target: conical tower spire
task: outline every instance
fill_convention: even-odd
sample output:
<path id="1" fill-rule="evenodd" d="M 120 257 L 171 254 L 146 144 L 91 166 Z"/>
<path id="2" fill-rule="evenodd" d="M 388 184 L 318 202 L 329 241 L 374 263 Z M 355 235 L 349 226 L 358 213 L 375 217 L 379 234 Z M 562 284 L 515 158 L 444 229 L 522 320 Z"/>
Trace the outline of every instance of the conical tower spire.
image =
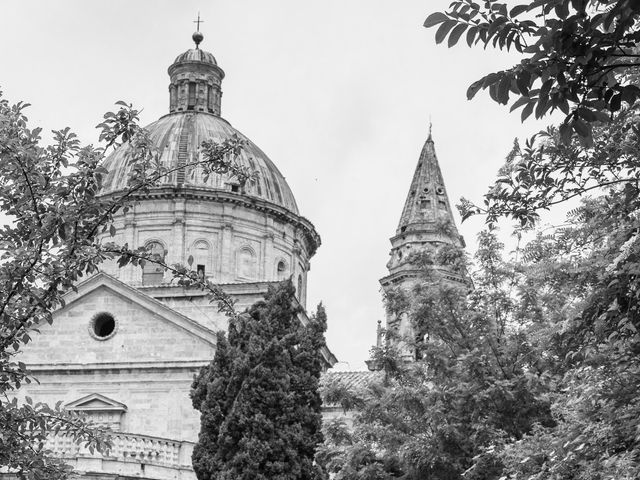
<path id="1" fill-rule="evenodd" d="M 415 266 L 410 263 L 410 253 L 437 249 L 439 245 L 450 244 L 463 247 L 464 241 L 457 231 L 450 202 L 446 190 L 443 177 L 437 157 L 430 127 L 427 139 L 421 151 L 395 236 L 390 239 L 392 247 L 388 264 L 389 275 L 380 280 L 383 286 L 400 281 L 404 278 L 415 276 Z"/>
<path id="2" fill-rule="evenodd" d="M 396 233 L 398 235 L 410 231 L 430 231 L 436 229 L 443 223 L 449 223 L 451 227 L 451 234 L 457 237 L 458 235 L 453 216 L 450 202 L 446 190 L 442 174 L 436 153 L 430 125 L 428 137 L 422 149 L 414 174 Z"/>

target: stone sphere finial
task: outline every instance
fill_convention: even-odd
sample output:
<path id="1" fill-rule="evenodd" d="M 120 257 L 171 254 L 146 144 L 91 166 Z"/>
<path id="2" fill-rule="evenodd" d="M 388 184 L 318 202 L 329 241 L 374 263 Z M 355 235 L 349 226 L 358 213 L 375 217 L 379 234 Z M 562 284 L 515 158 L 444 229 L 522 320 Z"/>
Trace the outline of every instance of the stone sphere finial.
<path id="1" fill-rule="evenodd" d="M 193 33 L 192 38 L 196 45 L 196 50 L 202 41 L 204 37 L 203 34 L 198 31 L 197 31 Z"/>

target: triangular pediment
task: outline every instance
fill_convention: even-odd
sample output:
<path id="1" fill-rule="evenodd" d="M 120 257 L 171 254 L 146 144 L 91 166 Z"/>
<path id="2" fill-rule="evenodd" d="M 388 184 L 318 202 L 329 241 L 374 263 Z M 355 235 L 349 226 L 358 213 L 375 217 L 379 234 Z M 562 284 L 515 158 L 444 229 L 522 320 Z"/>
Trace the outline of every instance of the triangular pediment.
<path id="1" fill-rule="evenodd" d="M 63 307 L 54 312 L 52 325 L 39 325 L 39 332 L 20 353 L 22 361 L 38 372 L 54 370 L 80 370 L 146 368 L 180 368 L 193 369 L 209 362 L 215 352 L 216 332 L 144 293 L 104 273 L 99 273 L 78 284 L 75 291 L 67 292 L 63 298 L 65 302 Z"/>
<path id="2" fill-rule="evenodd" d="M 106 273 L 100 272 L 77 285 L 76 291 L 67 292 L 63 297 L 65 306 L 54 313 L 54 317 L 62 314 L 76 303 L 81 301 L 86 297 L 96 292 L 100 291 L 126 299 L 142 309 L 152 312 L 165 321 L 199 338 L 212 345 L 216 345 L 216 335 L 214 331 L 171 308 L 167 305 L 153 298 L 141 291 L 126 284 Z"/>
<path id="3" fill-rule="evenodd" d="M 79 411 L 83 412 L 96 411 L 115 411 L 126 412 L 128 407 L 124 404 L 97 393 L 93 393 L 76 400 L 65 405 L 65 409 L 71 411 Z"/>

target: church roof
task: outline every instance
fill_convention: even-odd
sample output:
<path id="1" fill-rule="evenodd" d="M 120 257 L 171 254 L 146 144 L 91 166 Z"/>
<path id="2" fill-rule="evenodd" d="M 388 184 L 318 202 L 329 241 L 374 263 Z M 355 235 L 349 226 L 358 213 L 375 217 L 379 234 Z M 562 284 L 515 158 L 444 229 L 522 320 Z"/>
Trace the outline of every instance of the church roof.
<path id="1" fill-rule="evenodd" d="M 199 62 L 217 65 L 215 57 L 210 53 L 205 51 L 198 48 L 193 48 L 195 49 L 190 49 L 183 53 L 177 56 L 174 63 L 189 62 Z"/>
<path id="2" fill-rule="evenodd" d="M 322 378 L 323 383 L 328 383 L 337 382 L 349 390 L 358 389 L 367 387 L 370 383 L 381 379 L 383 375 L 380 371 L 327 371 Z"/>
<path id="3" fill-rule="evenodd" d="M 203 41 L 204 37 L 200 31 L 193 32 L 192 39 L 195 44 L 195 48 L 190 49 L 176 57 L 173 65 L 185 62 L 197 62 L 209 64 L 217 66 L 216 58 L 211 53 L 204 51 L 199 48 L 200 43 Z M 198 18 L 198 28 L 200 23 L 199 16 Z"/>
<path id="4" fill-rule="evenodd" d="M 237 164 L 256 172 L 256 177 L 248 181 L 240 194 L 259 198 L 283 207 L 298 215 L 298 210 L 294 196 L 283 175 L 263 151 L 221 117 L 206 112 L 178 112 L 166 115 L 146 127 L 153 143 L 158 150 L 163 168 L 174 169 L 181 163 L 192 162 L 191 157 L 198 154 L 199 147 L 204 140 L 222 141 L 236 135 L 246 142 L 241 152 L 235 160 Z M 211 174 L 207 178 L 199 168 L 187 168 L 172 173 L 166 177 L 162 186 L 180 186 L 229 191 L 237 181 L 225 174 Z M 127 154 L 129 147 L 124 144 L 104 161 L 104 166 L 109 172 L 103 180 L 102 193 L 108 194 L 125 189 L 132 169 L 132 164 Z"/>
<path id="5" fill-rule="evenodd" d="M 406 232 L 420 230 L 432 230 L 436 227 L 436 223 L 449 222 L 454 233 L 457 237 L 457 232 L 449 199 L 435 149 L 434 142 L 430 131 L 429 135 L 422 149 L 414 174 L 396 233 L 398 235 Z"/>

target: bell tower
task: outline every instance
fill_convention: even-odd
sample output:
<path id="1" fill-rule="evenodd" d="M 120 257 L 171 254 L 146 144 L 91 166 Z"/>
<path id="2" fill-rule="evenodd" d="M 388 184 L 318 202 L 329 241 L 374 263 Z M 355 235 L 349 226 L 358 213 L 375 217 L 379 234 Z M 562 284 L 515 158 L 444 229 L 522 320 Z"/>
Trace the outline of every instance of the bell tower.
<path id="1" fill-rule="evenodd" d="M 449 198 L 436 154 L 430 126 L 429 133 L 420 155 L 395 235 L 390 238 L 391 245 L 390 258 L 387 264 L 389 274 L 380 280 L 384 293 L 388 292 L 392 289 L 401 288 L 408 291 L 415 282 L 421 270 L 412 260 L 417 252 L 435 252 L 440 247 L 447 244 L 462 248 L 466 245 L 456 228 Z M 387 330 L 394 333 L 393 338 L 403 360 L 412 361 L 416 360 L 415 343 L 415 333 L 407 314 L 401 312 L 397 314 L 387 314 Z M 449 270 L 444 267 L 434 266 L 447 281 L 466 283 L 464 278 L 458 273 Z"/>

